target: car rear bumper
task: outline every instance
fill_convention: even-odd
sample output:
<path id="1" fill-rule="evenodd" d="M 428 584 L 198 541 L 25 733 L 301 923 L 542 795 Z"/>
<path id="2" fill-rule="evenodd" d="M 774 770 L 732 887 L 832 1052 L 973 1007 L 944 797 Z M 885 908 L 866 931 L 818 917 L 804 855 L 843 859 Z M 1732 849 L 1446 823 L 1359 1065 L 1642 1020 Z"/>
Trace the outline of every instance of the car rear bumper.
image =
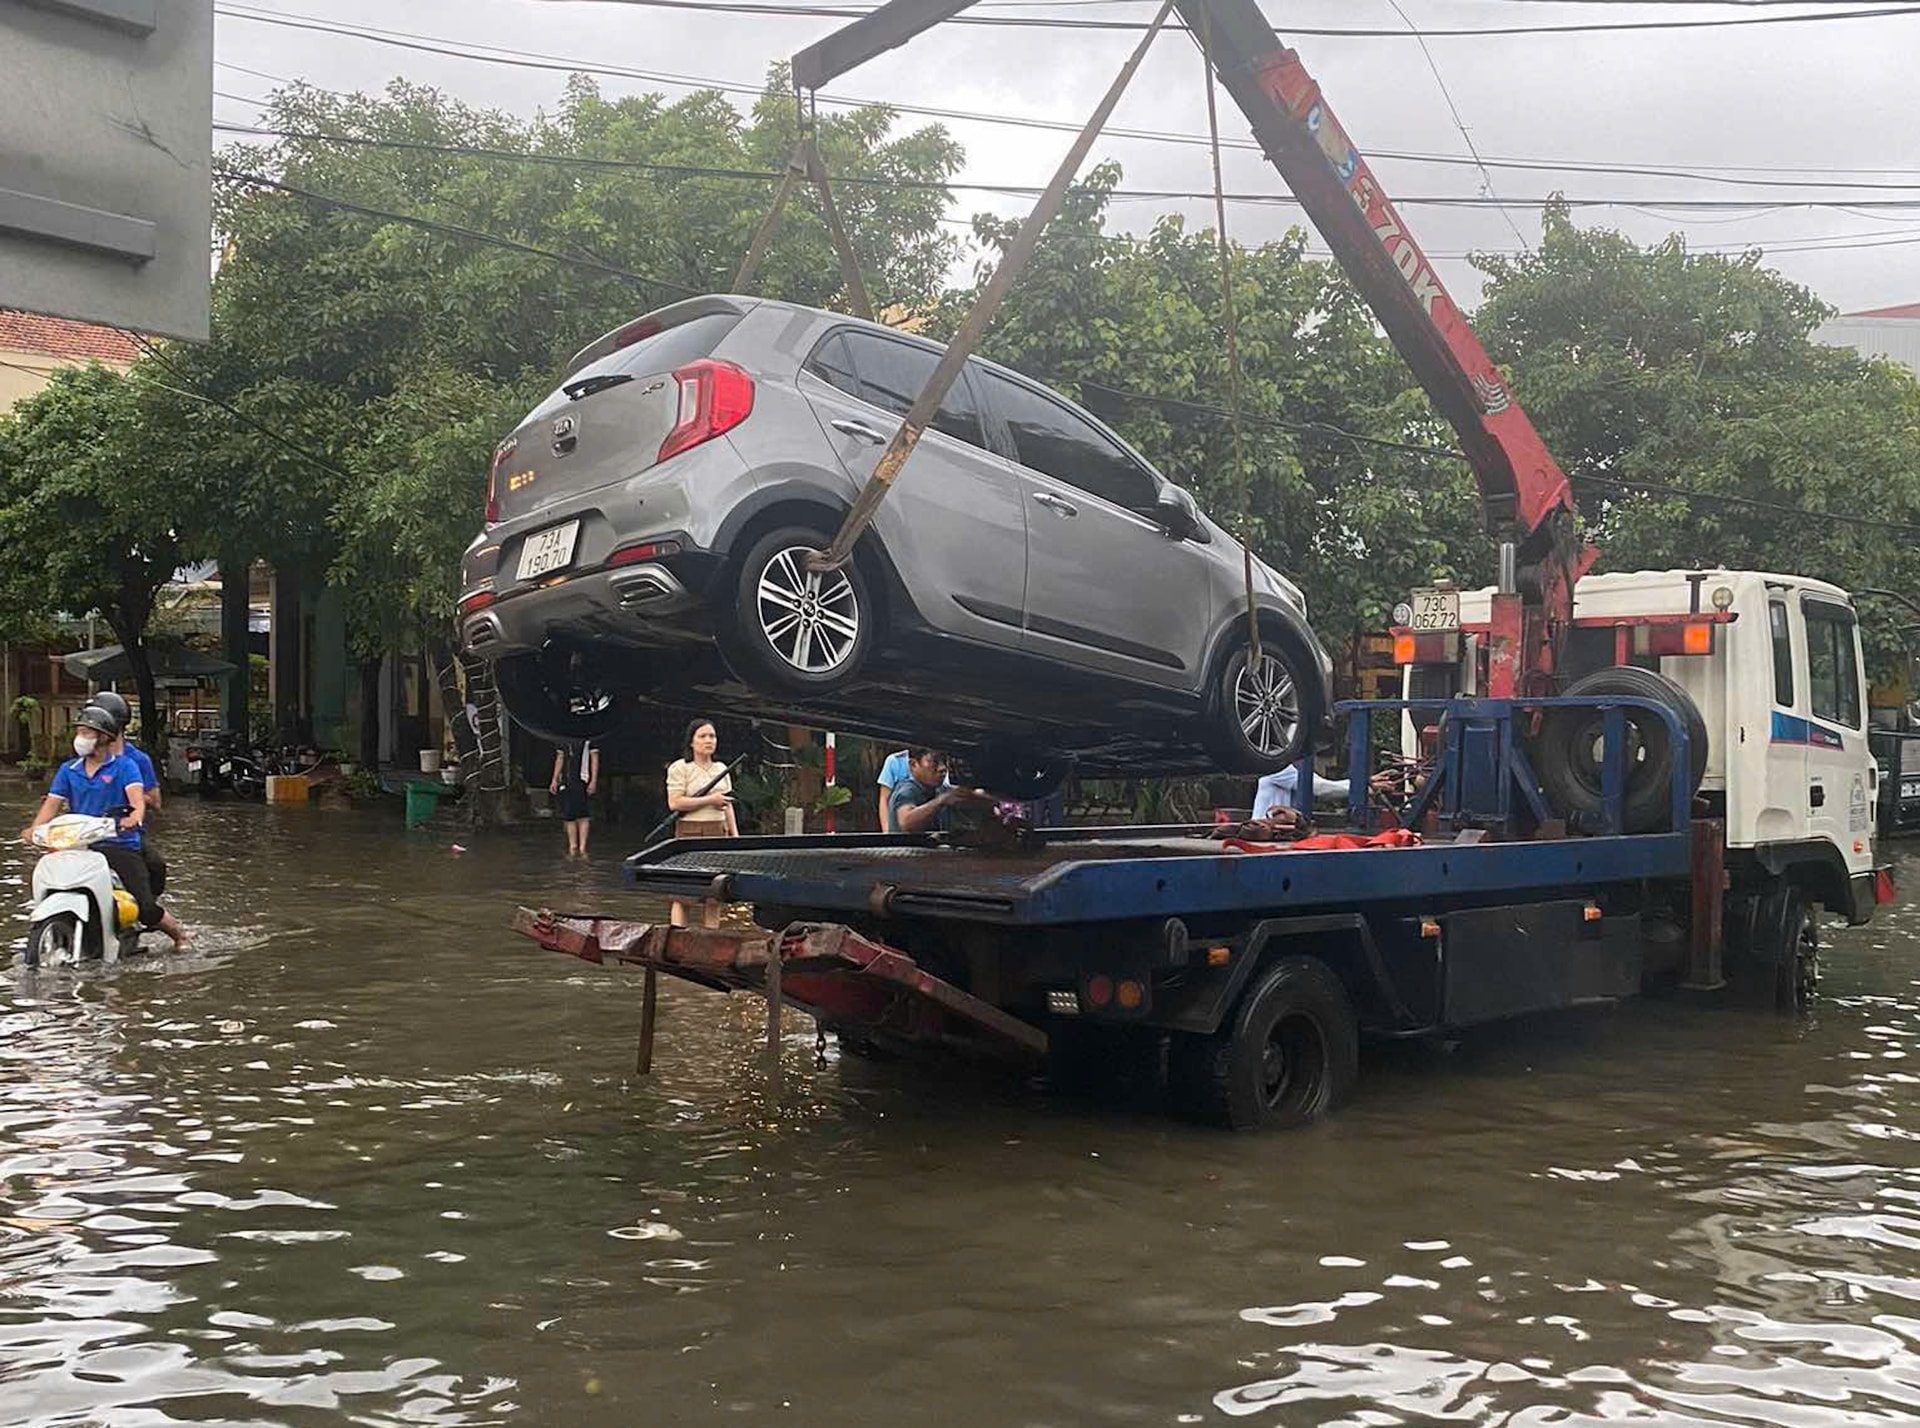
<path id="1" fill-rule="evenodd" d="M 556 636 L 601 636 L 638 644 L 668 642 L 693 635 L 705 608 L 702 575 L 712 559 L 699 552 L 685 552 L 671 563 L 661 560 L 577 574 L 553 584 L 511 594 L 463 617 L 460 628 L 462 648 L 486 659 L 539 650 Z"/>

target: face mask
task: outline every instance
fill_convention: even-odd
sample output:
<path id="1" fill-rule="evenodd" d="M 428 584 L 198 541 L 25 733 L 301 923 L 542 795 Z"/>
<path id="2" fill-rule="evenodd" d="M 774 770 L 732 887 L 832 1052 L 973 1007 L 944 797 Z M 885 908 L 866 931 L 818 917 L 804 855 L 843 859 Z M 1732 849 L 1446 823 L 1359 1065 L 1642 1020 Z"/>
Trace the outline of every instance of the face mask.
<path id="1" fill-rule="evenodd" d="M 97 746 L 98 741 L 95 736 L 86 734 L 76 734 L 73 741 L 74 751 L 81 757 L 87 757 L 93 754 Z"/>

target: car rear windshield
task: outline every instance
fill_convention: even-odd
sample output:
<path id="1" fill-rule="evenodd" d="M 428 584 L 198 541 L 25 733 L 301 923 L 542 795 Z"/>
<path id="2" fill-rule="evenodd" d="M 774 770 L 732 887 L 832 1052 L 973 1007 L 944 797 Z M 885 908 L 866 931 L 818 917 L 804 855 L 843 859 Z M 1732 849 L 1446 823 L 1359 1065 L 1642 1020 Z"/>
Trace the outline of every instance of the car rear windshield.
<path id="1" fill-rule="evenodd" d="M 565 383 L 546 398 L 526 419 L 531 422 L 569 404 L 568 389 L 592 378 L 610 374 L 646 375 L 671 371 L 712 353 L 740 320 L 740 313 L 718 312 L 697 316 L 632 343 L 570 374 Z"/>

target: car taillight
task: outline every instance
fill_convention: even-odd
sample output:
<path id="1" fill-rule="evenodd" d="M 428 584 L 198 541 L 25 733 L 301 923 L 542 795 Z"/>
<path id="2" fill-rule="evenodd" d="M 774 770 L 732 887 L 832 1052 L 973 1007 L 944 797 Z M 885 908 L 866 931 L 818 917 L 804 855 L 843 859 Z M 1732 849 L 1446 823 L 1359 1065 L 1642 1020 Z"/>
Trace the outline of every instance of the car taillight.
<path id="1" fill-rule="evenodd" d="M 735 428 L 751 414 L 754 401 L 754 383 L 746 371 L 730 363 L 713 359 L 701 359 L 676 370 L 673 375 L 678 385 L 678 408 L 675 425 L 661 444 L 657 459 L 662 461 Z"/>
<path id="2" fill-rule="evenodd" d="M 510 439 L 497 449 L 488 470 L 484 519 L 484 524 L 490 527 L 499 523 L 501 515 L 498 473 L 502 463 L 511 456 L 517 445 L 516 441 Z"/>

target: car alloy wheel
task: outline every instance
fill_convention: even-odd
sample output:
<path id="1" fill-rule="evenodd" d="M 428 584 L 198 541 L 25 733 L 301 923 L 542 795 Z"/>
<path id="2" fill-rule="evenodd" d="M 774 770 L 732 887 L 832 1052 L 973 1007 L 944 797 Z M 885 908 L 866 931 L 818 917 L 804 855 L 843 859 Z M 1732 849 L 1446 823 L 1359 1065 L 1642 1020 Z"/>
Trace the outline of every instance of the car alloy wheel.
<path id="1" fill-rule="evenodd" d="M 832 676 L 853 657 L 861 637 L 861 611 L 858 596 L 844 569 L 821 572 L 806 569 L 812 550 L 803 545 L 779 550 L 762 569 L 756 591 L 757 616 L 765 642 L 793 670 L 808 677 Z"/>
<path id="2" fill-rule="evenodd" d="M 1233 684 L 1234 715 L 1249 747 L 1265 758 L 1278 758 L 1295 745 L 1300 722 L 1300 696 L 1288 666 L 1272 652 L 1263 648 L 1257 661 L 1250 657 L 1242 666 Z"/>

